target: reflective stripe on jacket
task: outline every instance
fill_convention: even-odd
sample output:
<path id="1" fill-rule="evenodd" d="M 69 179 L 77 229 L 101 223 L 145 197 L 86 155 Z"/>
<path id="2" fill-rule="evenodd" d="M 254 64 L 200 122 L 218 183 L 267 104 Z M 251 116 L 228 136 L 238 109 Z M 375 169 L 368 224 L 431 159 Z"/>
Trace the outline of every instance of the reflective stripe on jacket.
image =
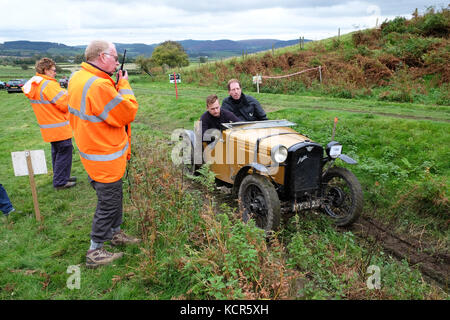
<path id="1" fill-rule="evenodd" d="M 29 100 L 36 116 L 39 127 L 44 141 L 51 142 L 66 140 L 72 137 L 72 132 L 68 118 L 69 116 L 67 103 L 68 99 L 67 91 L 61 88 L 59 84 L 55 79 L 42 74 L 36 73 L 22 88 L 22 90 Z"/>
<path id="2" fill-rule="evenodd" d="M 120 80 L 116 89 L 114 80 L 109 75 L 89 64 L 82 63 L 81 70 L 74 73 L 69 82 L 69 100 L 68 104 L 70 125 L 73 129 L 75 141 L 80 153 L 80 157 L 84 167 L 91 178 L 96 181 L 104 183 L 110 183 L 118 181 L 124 174 L 127 160 L 131 155 L 130 143 L 131 133 L 130 123 L 134 121 L 138 108 L 138 104 L 128 81 L 124 79 Z"/>

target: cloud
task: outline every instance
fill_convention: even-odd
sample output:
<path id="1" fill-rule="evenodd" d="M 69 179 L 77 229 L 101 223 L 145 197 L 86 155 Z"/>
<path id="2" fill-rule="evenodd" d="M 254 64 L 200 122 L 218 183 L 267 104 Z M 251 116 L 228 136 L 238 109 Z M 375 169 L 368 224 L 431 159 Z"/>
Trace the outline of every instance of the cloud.
<path id="1" fill-rule="evenodd" d="M 409 16 L 417 8 L 422 11 L 430 5 L 440 5 L 429 1 L 369 1 L 342 1 L 308 0 L 304 1 L 290 0 L 272 1 L 266 0 L 192 1 L 182 0 L 174 1 L 154 0 L 150 2 L 139 0 L 124 1 L 110 0 L 85 1 L 81 0 L 64 0 L 56 2 L 48 0 L 33 1 L 29 0 L 22 0 L 20 7 L 1 17 L 0 24 L 0 42 L 12 40 L 27 40 L 60 42 L 68 44 L 85 44 L 94 38 L 102 38 L 110 41 L 126 43 L 157 43 L 168 39 L 175 40 L 191 39 L 206 40 L 228 39 L 237 40 L 255 38 L 275 38 L 284 40 L 293 39 L 303 36 L 308 39 L 316 40 L 335 35 L 339 27 L 342 33 L 353 31 L 356 27 L 361 28 L 374 27 L 378 18 L 379 23 L 397 16 Z M 11 5 L 11 1 L 0 0 L 0 7 L 5 8 Z"/>

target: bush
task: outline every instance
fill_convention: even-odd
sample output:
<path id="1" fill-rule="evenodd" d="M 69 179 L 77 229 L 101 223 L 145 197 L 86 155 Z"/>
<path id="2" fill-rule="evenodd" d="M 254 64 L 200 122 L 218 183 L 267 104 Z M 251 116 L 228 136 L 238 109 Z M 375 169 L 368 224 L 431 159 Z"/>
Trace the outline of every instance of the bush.
<path id="1" fill-rule="evenodd" d="M 439 13 L 434 13 L 434 9 L 430 9 L 423 17 L 418 24 L 418 28 L 424 36 L 429 36 L 448 37 L 450 30 L 450 18 L 448 9 L 444 9 Z"/>
<path id="2" fill-rule="evenodd" d="M 408 31 L 406 18 L 402 17 L 397 17 L 393 20 L 388 22 L 388 21 L 383 22 L 381 26 L 381 32 L 383 36 L 385 36 L 392 33 L 401 33 L 399 34 L 405 33 Z"/>
<path id="3" fill-rule="evenodd" d="M 439 96 L 436 101 L 436 104 L 450 106 L 450 85 L 447 83 L 440 88 L 440 92 Z"/>

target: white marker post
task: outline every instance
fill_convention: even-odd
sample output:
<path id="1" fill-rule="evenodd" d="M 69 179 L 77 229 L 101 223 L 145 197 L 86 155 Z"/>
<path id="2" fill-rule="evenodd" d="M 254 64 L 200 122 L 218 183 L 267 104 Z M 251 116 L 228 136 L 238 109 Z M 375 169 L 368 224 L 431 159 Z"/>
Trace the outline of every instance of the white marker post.
<path id="1" fill-rule="evenodd" d="M 257 88 L 257 93 L 259 93 L 259 84 L 262 83 L 262 79 L 261 75 L 256 75 L 258 76 L 253 76 L 253 81 L 254 85 L 256 82 Z"/>
<path id="2" fill-rule="evenodd" d="M 11 153 L 13 164 L 15 176 L 22 176 L 29 175 L 30 185 L 32 193 L 36 219 L 41 222 L 43 220 L 40 214 L 40 209 L 39 211 L 37 192 L 34 177 L 35 174 L 47 174 L 47 169 L 44 150 L 31 150 L 33 151 L 26 150 L 28 151 L 16 152 Z"/>

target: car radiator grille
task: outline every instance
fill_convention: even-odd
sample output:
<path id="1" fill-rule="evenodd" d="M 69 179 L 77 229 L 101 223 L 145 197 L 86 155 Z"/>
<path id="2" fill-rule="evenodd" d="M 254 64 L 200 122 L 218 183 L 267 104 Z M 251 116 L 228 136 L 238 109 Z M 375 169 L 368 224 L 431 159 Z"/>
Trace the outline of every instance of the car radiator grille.
<path id="1" fill-rule="evenodd" d="M 323 151 L 322 147 L 316 144 L 304 144 L 303 146 L 294 151 L 290 160 L 290 178 L 289 176 L 291 193 L 297 195 L 302 194 L 305 192 L 311 192 L 319 189 L 321 181 Z"/>

